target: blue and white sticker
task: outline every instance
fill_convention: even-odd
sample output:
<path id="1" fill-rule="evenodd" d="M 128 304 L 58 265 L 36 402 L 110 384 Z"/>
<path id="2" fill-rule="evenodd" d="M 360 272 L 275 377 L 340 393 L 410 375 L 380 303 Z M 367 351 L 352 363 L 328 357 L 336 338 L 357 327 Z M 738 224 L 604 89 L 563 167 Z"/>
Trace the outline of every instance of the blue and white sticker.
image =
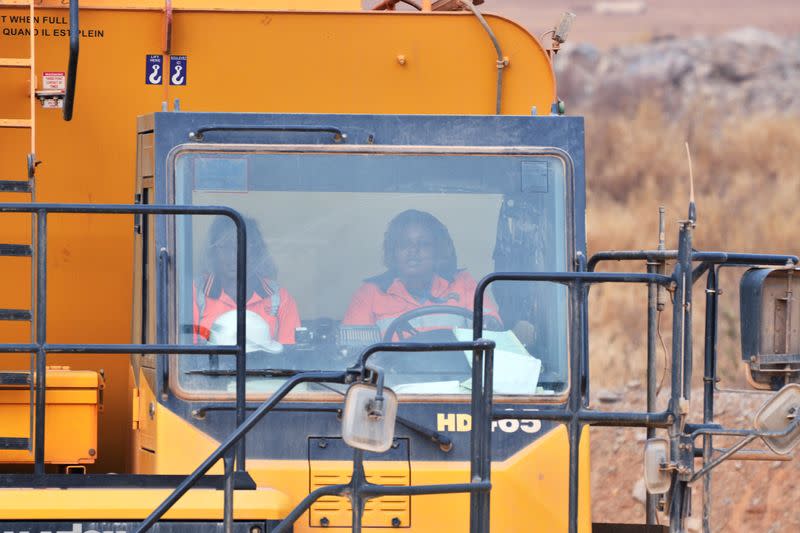
<path id="1" fill-rule="evenodd" d="M 162 84 L 163 76 L 163 57 L 160 55 L 146 55 L 146 66 L 145 83 L 149 85 L 158 85 Z"/>
<path id="2" fill-rule="evenodd" d="M 183 86 L 187 84 L 187 56 L 170 56 L 170 85 Z"/>

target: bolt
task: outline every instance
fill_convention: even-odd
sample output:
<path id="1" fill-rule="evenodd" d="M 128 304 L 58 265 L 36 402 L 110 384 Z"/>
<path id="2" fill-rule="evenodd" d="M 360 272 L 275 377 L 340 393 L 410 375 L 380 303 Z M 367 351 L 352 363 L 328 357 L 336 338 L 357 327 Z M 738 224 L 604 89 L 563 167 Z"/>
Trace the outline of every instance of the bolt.
<path id="1" fill-rule="evenodd" d="M 88 451 L 89 456 L 93 457 L 94 456 L 96 455 L 96 450 L 94 448 L 90 448 Z"/>
<path id="2" fill-rule="evenodd" d="M 393 517 L 391 521 L 391 526 L 396 528 L 401 526 L 401 520 L 397 517 Z"/>
<path id="3" fill-rule="evenodd" d="M 391 449 L 395 449 L 399 448 L 400 444 L 398 440 L 395 439 L 392 443 L 391 447 L 393 448 Z"/>
<path id="4" fill-rule="evenodd" d="M 403 55 L 398 55 L 397 58 L 398 63 L 401 65 L 405 65 L 406 63 L 406 57 Z"/>
<path id="5" fill-rule="evenodd" d="M 328 527 L 330 522 L 329 523 L 329 519 L 326 517 L 322 517 L 320 520 L 320 525 L 323 527 Z"/>
<path id="6" fill-rule="evenodd" d="M 322 439 L 318 441 L 318 447 L 323 449 L 326 448 L 328 444 L 326 440 Z"/>
<path id="7" fill-rule="evenodd" d="M 262 530 L 260 526 L 252 526 L 250 529 L 250 533 L 262 533 Z"/>

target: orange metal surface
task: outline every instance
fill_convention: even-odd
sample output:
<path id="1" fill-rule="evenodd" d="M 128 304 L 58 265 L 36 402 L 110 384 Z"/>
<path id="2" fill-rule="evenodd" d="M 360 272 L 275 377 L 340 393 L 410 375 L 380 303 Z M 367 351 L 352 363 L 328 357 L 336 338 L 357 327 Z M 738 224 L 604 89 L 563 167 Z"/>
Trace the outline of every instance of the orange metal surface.
<path id="1" fill-rule="evenodd" d="M 163 102 L 181 99 L 181 108 L 196 111 L 466 114 L 493 114 L 497 72 L 495 51 L 484 31 L 470 13 L 358 13 L 250 12 L 183 10 L 182 6 L 209 6 L 212 1 L 174 2 L 172 53 L 188 56 L 187 86 L 145 85 L 145 55 L 162 53 L 165 27 L 162 1 L 135 2 L 135 9 L 108 9 L 101 6 L 134 4 L 85 0 L 80 18 L 82 34 L 74 120 L 63 123 L 60 110 L 37 108 L 37 158 L 43 162 L 37 173 L 37 202 L 132 203 L 134 190 L 136 138 L 136 116 L 161 110 Z M 54 215 L 50 217 L 48 264 L 48 342 L 131 342 L 132 217 Z M 537 41 L 516 24 L 498 17 L 486 16 L 510 61 L 504 72 L 503 114 L 529 114 L 533 106 L 546 113 L 555 97 L 553 73 L 547 55 Z M 99 445 L 103 452 L 98 471 L 123 471 L 129 435 L 115 428 L 132 426 L 127 358 L 123 356 L 51 356 L 47 362 L 85 369 L 105 369 L 107 392 Z M 66 9 L 38 8 L 36 76 L 40 87 L 43 72 L 66 72 L 68 46 Z M 0 118 L 28 118 L 29 93 L 26 69 L 1 69 L 0 74 Z M 0 307 L 30 308 L 29 258 L 1 258 L 0 276 L 8 282 Z M 28 131 L 0 129 L 0 179 L 25 180 L 25 156 L 29 148 Z M 0 5 L 0 57 L 26 57 L 25 8 L 4 6 Z M 1 215 L 0 243 L 30 242 L 30 219 L 23 215 Z M 6 342 L 29 340 L 29 323 L 0 322 L 0 339 Z M 26 357 L 5 357 L 3 368 L 27 368 Z M 273 3 L 266 1 L 225 4 L 255 10 Z M 0 202 L 30 200 L 30 195 L 0 193 Z M 59 1 L 44 0 L 45 6 Z"/>
<path id="2" fill-rule="evenodd" d="M 51 464 L 73 465 L 94 463 L 98 457 L 97 437 L 98 433 L 99 392 L 103 385 L 97 373 L 92 371 L 71 371 L 67 369 L 48 369 L 45 420 L 45 462 Z M 0 387 L 0 435 L 7 437 L 30 437 L 30 393 L 27 387 Z M 0 463 L 33 463 L 33 453 L 23 450 L 0 450 Z"/>

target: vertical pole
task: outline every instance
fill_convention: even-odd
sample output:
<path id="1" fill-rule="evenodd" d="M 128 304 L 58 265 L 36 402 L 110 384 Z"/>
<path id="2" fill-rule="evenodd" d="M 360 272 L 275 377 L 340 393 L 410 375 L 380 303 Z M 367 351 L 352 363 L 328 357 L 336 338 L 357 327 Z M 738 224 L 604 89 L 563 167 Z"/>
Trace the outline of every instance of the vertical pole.
<path id="1" fill-rule="evenodd" d="M 648 284 L 647 317 L 647 396 L 646 400 L 648 413 L 655 412 L 656 404 L 656 349 L 657 321 L 657 295 L 658 289 L 656 284 Z M 647 491 L 645 504 L 646 524 L 653 526 L 656 522 L 656 497 Z M 657 269 L 657 263 L 647 261 L 647 273 L 655 273 Z M 655 428 L 649 426 L 646 430 L 647 439 L 655 437 Z"/>
<path id="2" fill-rule="evenodd" d="M 666 305 L 665 288 L 651 283 L 648 287 L 647 366 L 647 412 L 655 412 L 656 408 L 657 382 L 656 361 L 656 337 L 658 333 L 658 313 L 662 312 Z M 646 496 L 645 507 L 647 525 L 655 525 L 657 521 L 656 509 L 657 499 L 648 492 Z M 658 241 L 657 250 L 662 251 L 666 250 L 665 235 L 665 208 L 661 205 L 658 210 L 659 214 L 658 225 Z M 657 261 L 648 261 L 647 266 L 648 273 L 666 274 L 666 261 L 661 259 Z M 655 428 L 647 427 L 646 434 L 648 439 L 655 437 Z"/>
<path id="3" fill-rule="evenodd" d="M 482 349 L 473 349 L 472 366 L 471 412 L 473 429 L 470 434 L 470 482 L 480 481 L 483 473 L 482 459 L 483 443 L 481 436 L 481 431 L 484 425 L 483 417 L 484 411 L 483 403 L 484 397 L 483 374 L 484 359 Z M 484 501 L 480 493 L 470 492 L 470 533 L 486 533 L 488 529 L 482 529 L 484 517 L 483 506 Z M 478 287 L 475 295 L 473 329 L 473 340 L 481 339 L 483 324 L 483 293 L 480 292 L 482 287 Z"/>
<path id="4" fill-rule="evenodd" d="M 246 322 L 246 287 L 247 283 L 246 268 L 246 227 L 243 219 L 239 217 L 234 219 L 237 233 L 236 298 L 237 308 L 237 342 L 236 365 L 236 426 L 242 425 L 246 416 Z M 242 437 L 236 448 L 236 470 L 243 472 L 246 468 L 246 437 Z"/>
<path id="5" fill-rule="evenodd" d="M 692 259 L 693 231 L 696 218 L 696 208 L 692 192 L 687 219 L 684 224 L 684 238 L 683 245 L 685 249 L 683 255 L 683 273 L 685 282 L 684 303 L 684 331 L 683 396 L 688 402 L 691 398 L 693 356 L 692 337 L 692 290 L 693 286 Z M 690 161 L 690 177 L 691 175 L 691 159 Z"/>
<path id="6" fill-rule="evenodd" d="M 589 288 L 587 288 L 583 295 L 581 304 L 582 306 L 582 317 L 583 321 L 581 327 L 582 334 L 583 339 L 581 369 L 582 378 L 581 383 L 581 393 L 583 398 L 582 407 L 588 407 L 590 400 L 590 382 L 589 375 L 590 371 L 589 338 L 588 305 L 588 300 Z M 587 272 L 587 263 L 586 256 L 580 252 L 578 254 L 578 272 Z"/>
<path id="7" fill-rule="evenodd" d="M 718 305 L 718 285 L 716 268 L 712 265 L 709 269 L 707 277 L 706 298 L 706 308 L 704 362 L 704 415 L 703 420 L 704 424 L 710 424 L 714 422 L 714 390 L 716 379 L 716 364 Z M 704 476 L 703 483 L 703 511 L 702 520 L 704 533 L 710 533 L 711 492 L 712 488 L 711 471 Z M 710 463 L 713 449 L 712 435 L 705 435 L 703 439 L 703 465 Z"/>
<path id="8" fill-rule="evenodd" d="M 479 350 L 473 350 L 472 371 L 471 414 L 473 418 L 473 430 L 470 434 L 470 481 L 474 482 L 480 480 L 482 471 L 481 462 L 481 451 L 482 445 L 479 432 L 477 428 L 481 427 L 482 409 L 481 403 L 482 397 L 483 378 L 482 365 L 483 361 Z M 481 499 L 478 493 L 472 492 L 470 496 L 470 533 L 482 533 L 481 526 Z"/>
<path id="9" fill-rule="evenodd" d="M 684 455 L 680 447 L 680 437 L 690 396 L 692 355 L 691 336 L 691 305 L 692 263 L 691 250 L 692 240 L 691 235 L 694 222 L 694 204 L 690 203 L 689 218 L 682 223 L 680 232 L 678 262 L 676 266 L 677 284 L 673 314 L 673 370 L 671 408 L 676 416 L 671 432 L 671 457 L 678 458 Z M 670 514 L 670 531 L 676 533 L 683 532 L 683 523 L 690 493 L 687 481 L 674 477 Z"/>
<path id="10" fill-rule="evenodd" d="M 352 520 L 351 529 L 352 533 L 361 533 L 362 527 L 362 519 L 364 508 L 364 500 L 362 496 L 362 486 L 366 481 L 363 462 L 363 451 L 355 448 L 354 453 L 354 463 L 353 476 L 350 483 L 350 494 L 352 514 Z"/>
<path id="11" fill-rule="evenodd" d="M 37 103 L 36 92 L 36 78 L 35 29 L 35 12 L 34 1 L 31 0 L 29 6 L 29 46 L 30 64 L 29 71 L 30 75 L 29 86 L 30 94 L 29 101 L 30 123 L 30 157 L 34 158 L 33 164 L 35 168 L 36 138 L 36 107 Z"/>
<path id="12" fill-rule="evenodd" d="M 481 456 L 481 481 L 489 482 L 491 478 L 491 417 L 493 394 L 493 370 L 494 348 L 488 348 L 482 354 L 484 368 L 483 399 L 483 413 L 478 426 L 473 426 L 473 431 L 477 428 L 482 443 Z M 481 511 L 481 531 L 486 533 L 490 532 L 490 491 L 483 491 L 478 493 L 478 499 Z"/>
<path id="13" fill-rule="evenodd" d="M 45 210 L 39 209 L 36 216 L 37 226 L 36 258 L 37 262 L 36 289 L 36 343 L 37 347 L 36 368 L 35 432 L 34 455 L 34 474 L 39 475 L 45 474 L 45 424 L 46 390 L 46 354 L 44 348 L 46 341 L 46 251 L 47 229 L 47 214 Z"/>
<path id="14" fill-rule="evenodd" d="M 223 519 L 224 533 L 233 533 L 233 516 L 234 480 L 234 454 L 227 452 L 223 459 L 224 469 L 224 496 Z"/>
<path id="15" fill-rule="evenodd" d="M 568 529 L 569 533 L 578 533 L 579 475 L 580 441 L 582 424 L 578 417 L 583 400 L 580 386 L 582 373 L 581 365 L 583 357 L 582 351 L 583 347 L 582 337 L 585 333 L 581 329 L 584 322 L 583 315 L 585 295 L 585 285 L 581 282 L 576 282 L 570 289 L 571 307 L 574 311 L 575 315 L 572 320 L 570 350 L 570 386 L 568 400 L 568 409 L 572 417 L 567 425 L 569 444 L 569 514 Z"/>
<path id="16" fill-rule="evenodd" d="M 693 313 L 692 304 L 693 280 L 691 259 L 689 260 L 684 273 L 685 287 L 684 292 L 683 319 L 684 323 L 683 327 L 684 331 L 683 366 L 683 396 L 687 401 L 691 400 L 693 367 L 693 352 L 692 317 Z M 691 229 L 687 233 L 687 242 L 688 254 L 691 255 Z"/>

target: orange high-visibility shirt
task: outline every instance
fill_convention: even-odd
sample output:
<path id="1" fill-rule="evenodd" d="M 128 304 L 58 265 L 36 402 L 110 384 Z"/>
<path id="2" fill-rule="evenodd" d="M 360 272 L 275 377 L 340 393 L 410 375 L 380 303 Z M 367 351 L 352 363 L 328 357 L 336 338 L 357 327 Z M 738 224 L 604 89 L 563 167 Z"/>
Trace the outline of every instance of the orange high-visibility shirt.
<path id="1" fill-rule="evenodd" d="M 268 323 L 272 339 L 283 344 L 295 344 L 295 328 L 302 326 L 295 299 L 283 288 L 279 288 L 280 302 L 276 315 L 271 315 L 272 302 L 270 296 L 262 297 L 254 291 L 247 304 L 247 309 L 256 313 Z M 208 339 L 211 327 L 216 319 L 226 312 L 236 309 L 236 303 L 223 289 L 217 299 L 206 295 L 202 318 L 199 315 L 195 287 L 193 306 L 193 322 L 199 335 Z"/>
<path id="2" fill-rule="evenodd" d="M 473 311 L 473 299 L 477 283 L 467 271 L 459 271 L 451 282 L 435 274 L 429 296 L 424 302 L 417 301 L 407 290 L 403 283 L 397 277 L 383 290 L 378 281 L 382 276 L 366 281 L 355 293 L 343 320 L 344 325 L 378 325 L 383 333 L 393 320 L 404 313 L 418 308 L 436 305 L 444 305 L 460 307 Z M 488 296 L 485 300 L 484 312 L 499 319 L 496 306 Z M 437 328 L 435 324 L 431 326 L 423 325 L 419 330 Z"/>

